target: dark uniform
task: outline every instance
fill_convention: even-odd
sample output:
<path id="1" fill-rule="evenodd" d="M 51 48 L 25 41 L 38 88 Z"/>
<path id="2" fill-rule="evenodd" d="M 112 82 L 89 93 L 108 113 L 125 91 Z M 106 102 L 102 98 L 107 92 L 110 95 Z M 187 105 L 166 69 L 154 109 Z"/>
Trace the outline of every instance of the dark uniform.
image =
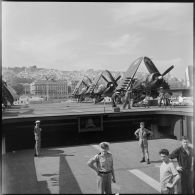
<path id="1" fill-rule="evenodd" d="M 172 152 L 169 156 L 169 158 L 173 159 L 176 158 L 180 167 L 182 167 L 182 171 L 179 171 L 181 176 L 181 193 L 184 194 L 191 194 L 192 192 L 192 155 L 193 153 L 191 148 L 189 147 L 187 148 L 188 152 L 181 146 Z"/>

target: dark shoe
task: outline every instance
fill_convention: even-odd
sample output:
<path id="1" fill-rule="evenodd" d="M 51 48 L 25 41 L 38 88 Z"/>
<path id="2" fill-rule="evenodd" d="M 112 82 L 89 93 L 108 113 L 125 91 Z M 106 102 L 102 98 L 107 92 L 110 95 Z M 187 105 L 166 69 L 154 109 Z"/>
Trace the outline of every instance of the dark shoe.
<path id="1" fill-rule="evenodd" d="M 143 163 L 141 162 L 145 162 L 145 158 L 143 158 L 140 162 Z"/>
<path id="2" fill-rule="evenodd" d="M 148 158 L 147 163 L 148 164 L 150 164 L 150 160 Z"/>
<path id="3" fill-rule="evenodd" d="M 34 154 L 35 157 L 37 157 L 37 154 Z"/>

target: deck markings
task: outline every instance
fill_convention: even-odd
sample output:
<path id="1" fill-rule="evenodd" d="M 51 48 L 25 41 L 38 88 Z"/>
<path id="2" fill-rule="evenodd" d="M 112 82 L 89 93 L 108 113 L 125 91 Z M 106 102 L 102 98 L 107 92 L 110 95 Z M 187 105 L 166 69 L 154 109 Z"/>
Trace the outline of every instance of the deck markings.
<path id="1" fill-rule="evenodd" d="M 160 187 L 160 183 L 143 172 L 137 169 L 131 169 L 133 170 L 128 170 L 129 172 L 133 174 L 140 179 L 150 186 L 156 190 L 156 191 L 161 192 Z"/>
<path id="2" fill-rule="evenodd" d="M 121 189 L 119 185 L 115 183 L 112 183 L 112 188 L 118 191 L 120 191 L 120 189 Z M 92 147 L 99 151 L 101 151 L 101 149 L 99 145 L 91 145 Z"/>
<path id="3" fill-rule="evenodd" d="M 72 108 L 72 112 L 83 112 L 81 110 L 73 109 Z"/>

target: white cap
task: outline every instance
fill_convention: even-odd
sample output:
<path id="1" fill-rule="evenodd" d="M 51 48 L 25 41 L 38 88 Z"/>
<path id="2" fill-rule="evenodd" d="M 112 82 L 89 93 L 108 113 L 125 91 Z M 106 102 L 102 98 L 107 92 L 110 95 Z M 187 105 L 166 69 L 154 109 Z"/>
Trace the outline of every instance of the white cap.
<path id="1" fill-rule="evenodd" d="M 36 120 L 38 121 L 35 121 L 35 123 L 40 123 L 40 120 Z"/>

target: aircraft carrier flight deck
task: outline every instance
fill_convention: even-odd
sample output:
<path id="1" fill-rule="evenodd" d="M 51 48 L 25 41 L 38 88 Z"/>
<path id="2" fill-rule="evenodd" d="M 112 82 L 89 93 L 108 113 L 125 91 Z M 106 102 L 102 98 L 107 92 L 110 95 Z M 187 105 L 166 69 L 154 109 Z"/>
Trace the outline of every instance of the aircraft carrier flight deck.
<path id="1" fill-rule="evenodd" d="M 188 106 L 163 107 L 153 106 L 148 108 L 142 107 L 133 107 L 130 109 L 122 109 L 122 105 L 117 105 L 121 108 L 119 112 L 115 112 L 111 105 L 107 103 L 94 104 L 90 103 L 63 102 L 50 104 L 45 103 L 39 104 L 32 104 L 20 106 L 13 106 L 2 113 L 3 132 L 2 136 L 3 166 L 3 193 L 44 193 L 48 194 L 57 193 L 62 194 L 79 193 L 94 193 L 96 185 L 95 173 L 88 168 L 86 163 L 89 158 L 99 151 L 98 144 L 102 141 L 107 141 L 111 143 L 111 150 L 115 159 L 115 165 L 116 183 L 112 183 L 113 193 L 160 193 L 159 172 L 160 160 L 157 152 L 164 146 L 172 150 L 179 145 L 179 140 L 182 135 L 187 135 L 192 138 L 193 108 Z M 154 134 L 149 143 L 149 148 L 151 156 L 151 164 L 142 163 L 138 163 L 140 158 L 137 154 L 138 147 L 134 132 L 137 128 L 140 121 L 145 121 L 147 126 Z M 39 158 L 34 158 L 34 138 L 33 131 L 34 123 L 37 119 L 41 120 L 42 134 L 42 154 Z M 96 127 L 90 128 L 86 126 L 90 118 Z M 11 182 L 13 178 L 15 182 Z"/>

